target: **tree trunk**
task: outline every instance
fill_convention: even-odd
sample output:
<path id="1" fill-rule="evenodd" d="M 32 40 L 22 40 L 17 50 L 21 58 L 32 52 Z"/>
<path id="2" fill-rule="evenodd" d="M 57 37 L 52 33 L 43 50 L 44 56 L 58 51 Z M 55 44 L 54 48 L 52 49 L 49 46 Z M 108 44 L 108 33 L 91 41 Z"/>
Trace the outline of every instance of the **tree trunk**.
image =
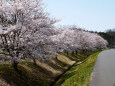
<path id="1" fill-rule="evenodd" d="M 72 55 L 74 55 L 74 51 L 72 51 Z"/>
<path id="2" fill-rule="evenodd" d="M 67 51 L 67 57 L 69 55 Z"/>
<path id="3" fill-rule="evenodd" d="M 76 50 L 76 55 L 78 53 Z"/>
<path id="4" fill-rule="evenodd" d="M 56 55 L 56 60 L 58 60 L 58 55 Z"/>
<path id="5" fill-rule="evenodd" d="M 36 59 L 33 59 L 33 60 L 34 65 L 38 65 L 36 63 Z"/>
<path id="6" fill-rule="evenodd" d="M 18 63 L 14 61 L 12 65 L 13 65 L 13 67 L 17 72 L 18 68 Z"/>

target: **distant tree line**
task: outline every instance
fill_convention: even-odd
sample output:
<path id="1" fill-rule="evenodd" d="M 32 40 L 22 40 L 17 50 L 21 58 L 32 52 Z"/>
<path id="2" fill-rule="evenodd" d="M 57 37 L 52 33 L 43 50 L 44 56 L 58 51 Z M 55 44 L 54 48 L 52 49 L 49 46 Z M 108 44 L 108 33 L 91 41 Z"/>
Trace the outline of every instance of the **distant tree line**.
<path id="1" fill-rule="evenodd" d="M 108 47 L 114 47 L 115 45 L 115 29 L 109 29 L 105 32 L 98 32 L 98 34 L 104 38 L 104 39 L 108 41 Z"/>

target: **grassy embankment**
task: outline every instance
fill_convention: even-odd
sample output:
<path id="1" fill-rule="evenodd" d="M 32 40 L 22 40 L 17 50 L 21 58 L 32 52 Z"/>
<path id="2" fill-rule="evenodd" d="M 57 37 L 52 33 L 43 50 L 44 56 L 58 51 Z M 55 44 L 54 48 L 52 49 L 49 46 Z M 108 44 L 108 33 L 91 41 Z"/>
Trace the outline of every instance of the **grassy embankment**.
<path id="1" fill-rule="evenodd" d="M 78 84 L 78 81 L 82 81 L 79 84 L 83 81 L 81 80 L 84 79 L 82 75 L 85 74 L 86 72 L 86 77 L 89 74 L 88 70 L 92 70 L 93 69 L 89 67 L 95 63 L 93 63 L 96 58 L 95 55 L 97 55 L 97 52 L 94 56 L 95 59 L 91 59 L 92 63 L 91 63 L 89 58 L 91 58 L 92 57 L 87 58 L 89 59 L 88 63 L 86 62 L 83 63 L 83 65 L 79 65 L 79 67 L 77 64 L 80 63 L 85 60 L 88 56 L 92 54 L 94 52 L 80 52 L 80 53 L 72 55 L 72 53 L 69 53 L 69 55 L 67 58 L 65 54 L 60 54 L 57 61 L 54 57 L 54 59 L 52 59 L 52 61 L 44 63 L 42 62 L 37 62 L 37 66 L 34 65 L 33 62 L 27 60 L 22 62 L 18 65 L 18 71 L 15 71 L 10 63 L 0 63 L 0 86 L 10 86 L 8 85 L 15 86 L 49 86 L 50 83 L 58 76 L 64 72 L 62 71 L 64 71 L 76 61 L 76 64 L 75 66 L 70 69 L 70 71 L 69 71 L 63 75 L 63 76 L 57 83 L 58 86 L 63 83 L 63 86 L 70 86 L 74 85 L 72 83 L 76 86 L 75 84 Z M 83 74 L 82 74 L 82 70 L 84 70 Z M 91 65 L 88 64 L 90 63 Z M 76 78 L 79 77 L 78 79 Z M 84 81 L 83 83 L 85 83 Z M 88 71 L 88 74 L 87 73 Z M 82 76 L 79 76 L 80 75 Z M 64 80 L 66 81 L 63 81 Z"/>
<path id="2" fill-rule="evenodd" d="M 75 66 L 74 66 L 61 77 L 55 85 L 56 86 L 89 86 L 90 76 L 93 70 L 94 65 L 99 53 L 102 51 L 97 51 L 99 52 L 96 52 L 88 57 L 88 58 L 81 63 L 79 65 L 77 62 Z"/>

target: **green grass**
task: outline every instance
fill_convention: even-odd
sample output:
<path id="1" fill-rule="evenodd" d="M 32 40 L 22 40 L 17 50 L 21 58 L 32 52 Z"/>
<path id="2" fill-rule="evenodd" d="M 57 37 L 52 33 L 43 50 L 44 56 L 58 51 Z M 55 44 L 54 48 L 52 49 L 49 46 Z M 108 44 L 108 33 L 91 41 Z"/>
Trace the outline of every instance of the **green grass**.
<path id="1" fill-rule="evenodd" d="M 97 51 L 99 52 L 95 52 L 95 53 L 91 55 L 87 58 L 86 59 L 81 61 L 81 64 L 78 65 L 77 63 L 74 65 L 76 66 L 74 66 L 62 76 L 59 80 L 55 85 L 56 86 L 88 86 L 89 84 L 90 76 L 92 72 L 95 62 L 98 56 L 98 54 L 102 51 Z M 87 53 L 87 55 L 91 54 L 92 53 Z M 79 54 L 82 55 L 83 57 L 83 54 Z M 84 55 L 86 55 L 85 53 Z"/>
<path id="2" fill-rule="evenodd" d="M 45 63 L 39 64 L 41 63 L 37 62 L 37 66 L 34 65 L 33 62 L 29 61 L 24 61 L 18 64 L 18 71 L 15 71 L 11 64 L 7 62 L 4 63 L 6 64 L 0 63 L 0 79 L 2 78 L 4 80 L 9 84 L 12 86 L 49 86 L 49 85 L 55 78 L 56 77 L 60 74 L 57 73 L 60 72 L 60 73 L 64 71 L 69 65 L 70 67 L 70 62 L 72 62 L 72 60 L 67 57 L 63 55 L 59 55 L 58 60 L 49 61 Z M 53 70 L 51 71 L 49 67 L 51 67 Z M 53 74 L 53 71 L 54 71 L 55 74 Z M 44 68 L 43 66 L 44 64 Z"/>
<path id="3" fill-rule="evenodd" d="M 79 52 L 78 54 L 74 54 L 74 55 L 71 53 L 70 52 L 68 58 L 65 53 L 60 54 L 58 58 L 58 60 L 54 59 L 51 61 L 44 63 L 39 63 L 38 61 L 37 65 L 39 66 L 36 66 L 32 63 L 34 62 L 28 61 L 24 61 L 20 63 L 19 63 L 18 67 L 18 71 L 15 71 L 10 63 L 6 62 L 6 64 L 4 64 L 0 63 L 0 78 L 1 78 L 6 81 L 6 82 L 12 86 L 49 86 L 49 85 L 56 77 L 62 73 L 63 73 L 63 71 L 67 69 L 68 66 L 72 65 L 71 63 L 72 61 L 76 61 L 78 63 L 67 72 L 64 75 L 56 84 L 56 86 L 60 86 L 63 82 L 63 86 L 76 86 L 81 79 L 81 83 L 83 78 L 77 80 L 78 75 L 82 74 L 81 69 L 84 69 L 84 72 L 90 69 L 89 64 L 87 66 L 87 63 L 83 63 L 85 64 L 85 66 L 81 66 L 81 65 L 78 66 L 77 64 L 83 61 L 90 55 L 95 52 L 88 51 L 84 51 L 86 52 Z M 79 70 L 81 71 L 76 71 Z M 82 77 L 81 75 L 80 77 Z M 81 86 L 83 86 L 82 84 Z"/>
<path id="4" fill-rule="evenodd" d="M 5 65 L 1 64 L 0 65 L 0 77 L 2 77 L 6 82 L 7 80 L 7 84 L 8 83 L 12 86 L 48 86 L 47 83 L 48 81 L 49 83 L 48 76 L 44 76 L 46 75 L 41 72 L 45 72 L 43 70 L 39 71 L 41 70 L 37 70 L 39 69 L 33 65 L 34 64 L 30 62 L 29 64 L 28 62 L 28 66 L 27 66 L 22 63 L 18 65 L 18 71 L 15 71 L 12 66 L 11 64 L 3 64 Z M 30 69 L 32 70 L 29 70 Z"/>

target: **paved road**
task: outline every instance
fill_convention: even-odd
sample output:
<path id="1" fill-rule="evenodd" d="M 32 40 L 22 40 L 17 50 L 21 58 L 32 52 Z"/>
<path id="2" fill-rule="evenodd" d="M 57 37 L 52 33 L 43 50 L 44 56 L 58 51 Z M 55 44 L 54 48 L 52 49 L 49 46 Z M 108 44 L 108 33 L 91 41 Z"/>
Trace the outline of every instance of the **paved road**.
<path id="1" fill-rule="evenodd" d="M 112 50 L 106 50 L 99 54 L 97 61 L 95 65 L 95 67 L 91 77 L 90 86 L 115 86 L 115 49 L 110 49 Z"/>

